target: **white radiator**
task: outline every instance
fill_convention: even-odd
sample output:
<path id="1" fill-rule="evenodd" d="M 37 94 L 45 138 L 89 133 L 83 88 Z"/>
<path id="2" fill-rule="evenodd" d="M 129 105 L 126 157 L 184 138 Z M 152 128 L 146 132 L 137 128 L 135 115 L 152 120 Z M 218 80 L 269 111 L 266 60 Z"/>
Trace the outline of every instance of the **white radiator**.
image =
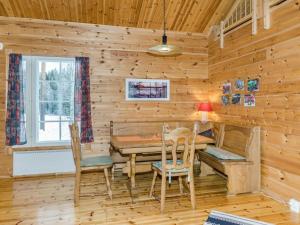
<path id="1" fill-rule="evenodd" d="M 13 153 L 13 176 L 21 176 L 41 174 L 66 173 L 70 173 L 75 172 L 75 167 L 73 158 L 71 150 L 54 150 L 56 151 L 50 150 L 52 151 L 22 151 Z"/>

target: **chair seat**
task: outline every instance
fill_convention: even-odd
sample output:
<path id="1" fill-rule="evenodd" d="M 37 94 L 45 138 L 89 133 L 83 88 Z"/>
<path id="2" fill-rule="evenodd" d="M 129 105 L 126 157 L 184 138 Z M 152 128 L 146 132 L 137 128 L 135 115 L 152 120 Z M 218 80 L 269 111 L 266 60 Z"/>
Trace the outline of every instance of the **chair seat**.
<path id="1" fill-rule="evenodd" d="M 224 160 L 245 160 L 245 157 L 243 157 L 237 154 L 227 151 L 223 149 L 212 146 L 208 146 L 206 150 L 204 151 L 211 155 L 219 159 Z"/>
<path id="2" fill-rule="evenodd" d="M 178 173 L 184 173 L 188 174 L 189 170 L 189 168 L 183 168 L 179 169 L 174 168 L 170 169 L 166 169 L 167 173 L 171 173 L 175 174 Z M 160 170 L 161 172 L 162 170 L 162 162 L 160 161 L 159 161 L 152 163 L 152 166 Z M 173 160 L 168 160 L 165 162 L 169 165 L 172 165 L 173 164 Z M 177 165 L 182 165 L 183 163 L 183 161 L 181 160 L 177 160 Z"/>
<path id="3" fill-rule="evenodd" d="M 81 167 L 86 167 L 103 166 L 109 166 L 113 164 L 113 162 L 111 156 L 95 156 L 93 157 L 89 157 L 81 160 L 80 163 Z"/>

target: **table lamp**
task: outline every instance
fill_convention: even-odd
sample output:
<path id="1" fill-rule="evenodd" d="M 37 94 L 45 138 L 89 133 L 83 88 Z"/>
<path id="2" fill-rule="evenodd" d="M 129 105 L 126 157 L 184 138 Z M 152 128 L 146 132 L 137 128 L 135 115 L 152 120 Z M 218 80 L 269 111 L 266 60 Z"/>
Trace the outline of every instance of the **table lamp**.
<path id="1" fill-rule="evenodd" d="M 212 109 L 212 108 L 211 104 L 207 102 L 205 103 L 201 103 L 197 104 L 197 110 L 203 113 L 200 114 L 202 114 L 201 121 L 203 124 L 207 123 L 208 119 L 208 112 L 214 111 Z"/>

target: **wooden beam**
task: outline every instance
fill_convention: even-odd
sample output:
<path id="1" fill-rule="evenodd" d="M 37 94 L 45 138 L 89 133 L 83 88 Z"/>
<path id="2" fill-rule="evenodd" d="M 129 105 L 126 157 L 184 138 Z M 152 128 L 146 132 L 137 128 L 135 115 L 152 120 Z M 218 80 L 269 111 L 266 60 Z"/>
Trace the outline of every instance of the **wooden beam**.
<path id="1" fill-rule="evenodd" d="M 270 27 L 270 1 L 268 0 L 264 0 L 263 4 L 264 20 L 264 29 L 269 29 Z"/>
<path id="2" fill-rule="evenodd" d="M 252 0 L 252 34 L 255 35 L 257 34 L 257 0 Z"/>
<path id="3" fill-rule="evenodd" d="M 224 21 L 221 21 L 220 26 L 220 48 L 224 48 Z"/>

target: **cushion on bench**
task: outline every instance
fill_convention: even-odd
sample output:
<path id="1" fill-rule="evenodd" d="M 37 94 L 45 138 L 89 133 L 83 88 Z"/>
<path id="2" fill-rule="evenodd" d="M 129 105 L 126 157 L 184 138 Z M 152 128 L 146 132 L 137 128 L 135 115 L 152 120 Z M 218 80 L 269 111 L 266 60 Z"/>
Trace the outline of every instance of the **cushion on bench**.
<path id="1" fill-rule="evenodd" d="M 220 148 L 214 147 L 216 146 L 211 146 L 209 145 L 205 151 L 207 153 L 219 159 L 224 160 L 245 160 L 245 157 L 243 157 L 239 155 L 225 150 Z"/>

